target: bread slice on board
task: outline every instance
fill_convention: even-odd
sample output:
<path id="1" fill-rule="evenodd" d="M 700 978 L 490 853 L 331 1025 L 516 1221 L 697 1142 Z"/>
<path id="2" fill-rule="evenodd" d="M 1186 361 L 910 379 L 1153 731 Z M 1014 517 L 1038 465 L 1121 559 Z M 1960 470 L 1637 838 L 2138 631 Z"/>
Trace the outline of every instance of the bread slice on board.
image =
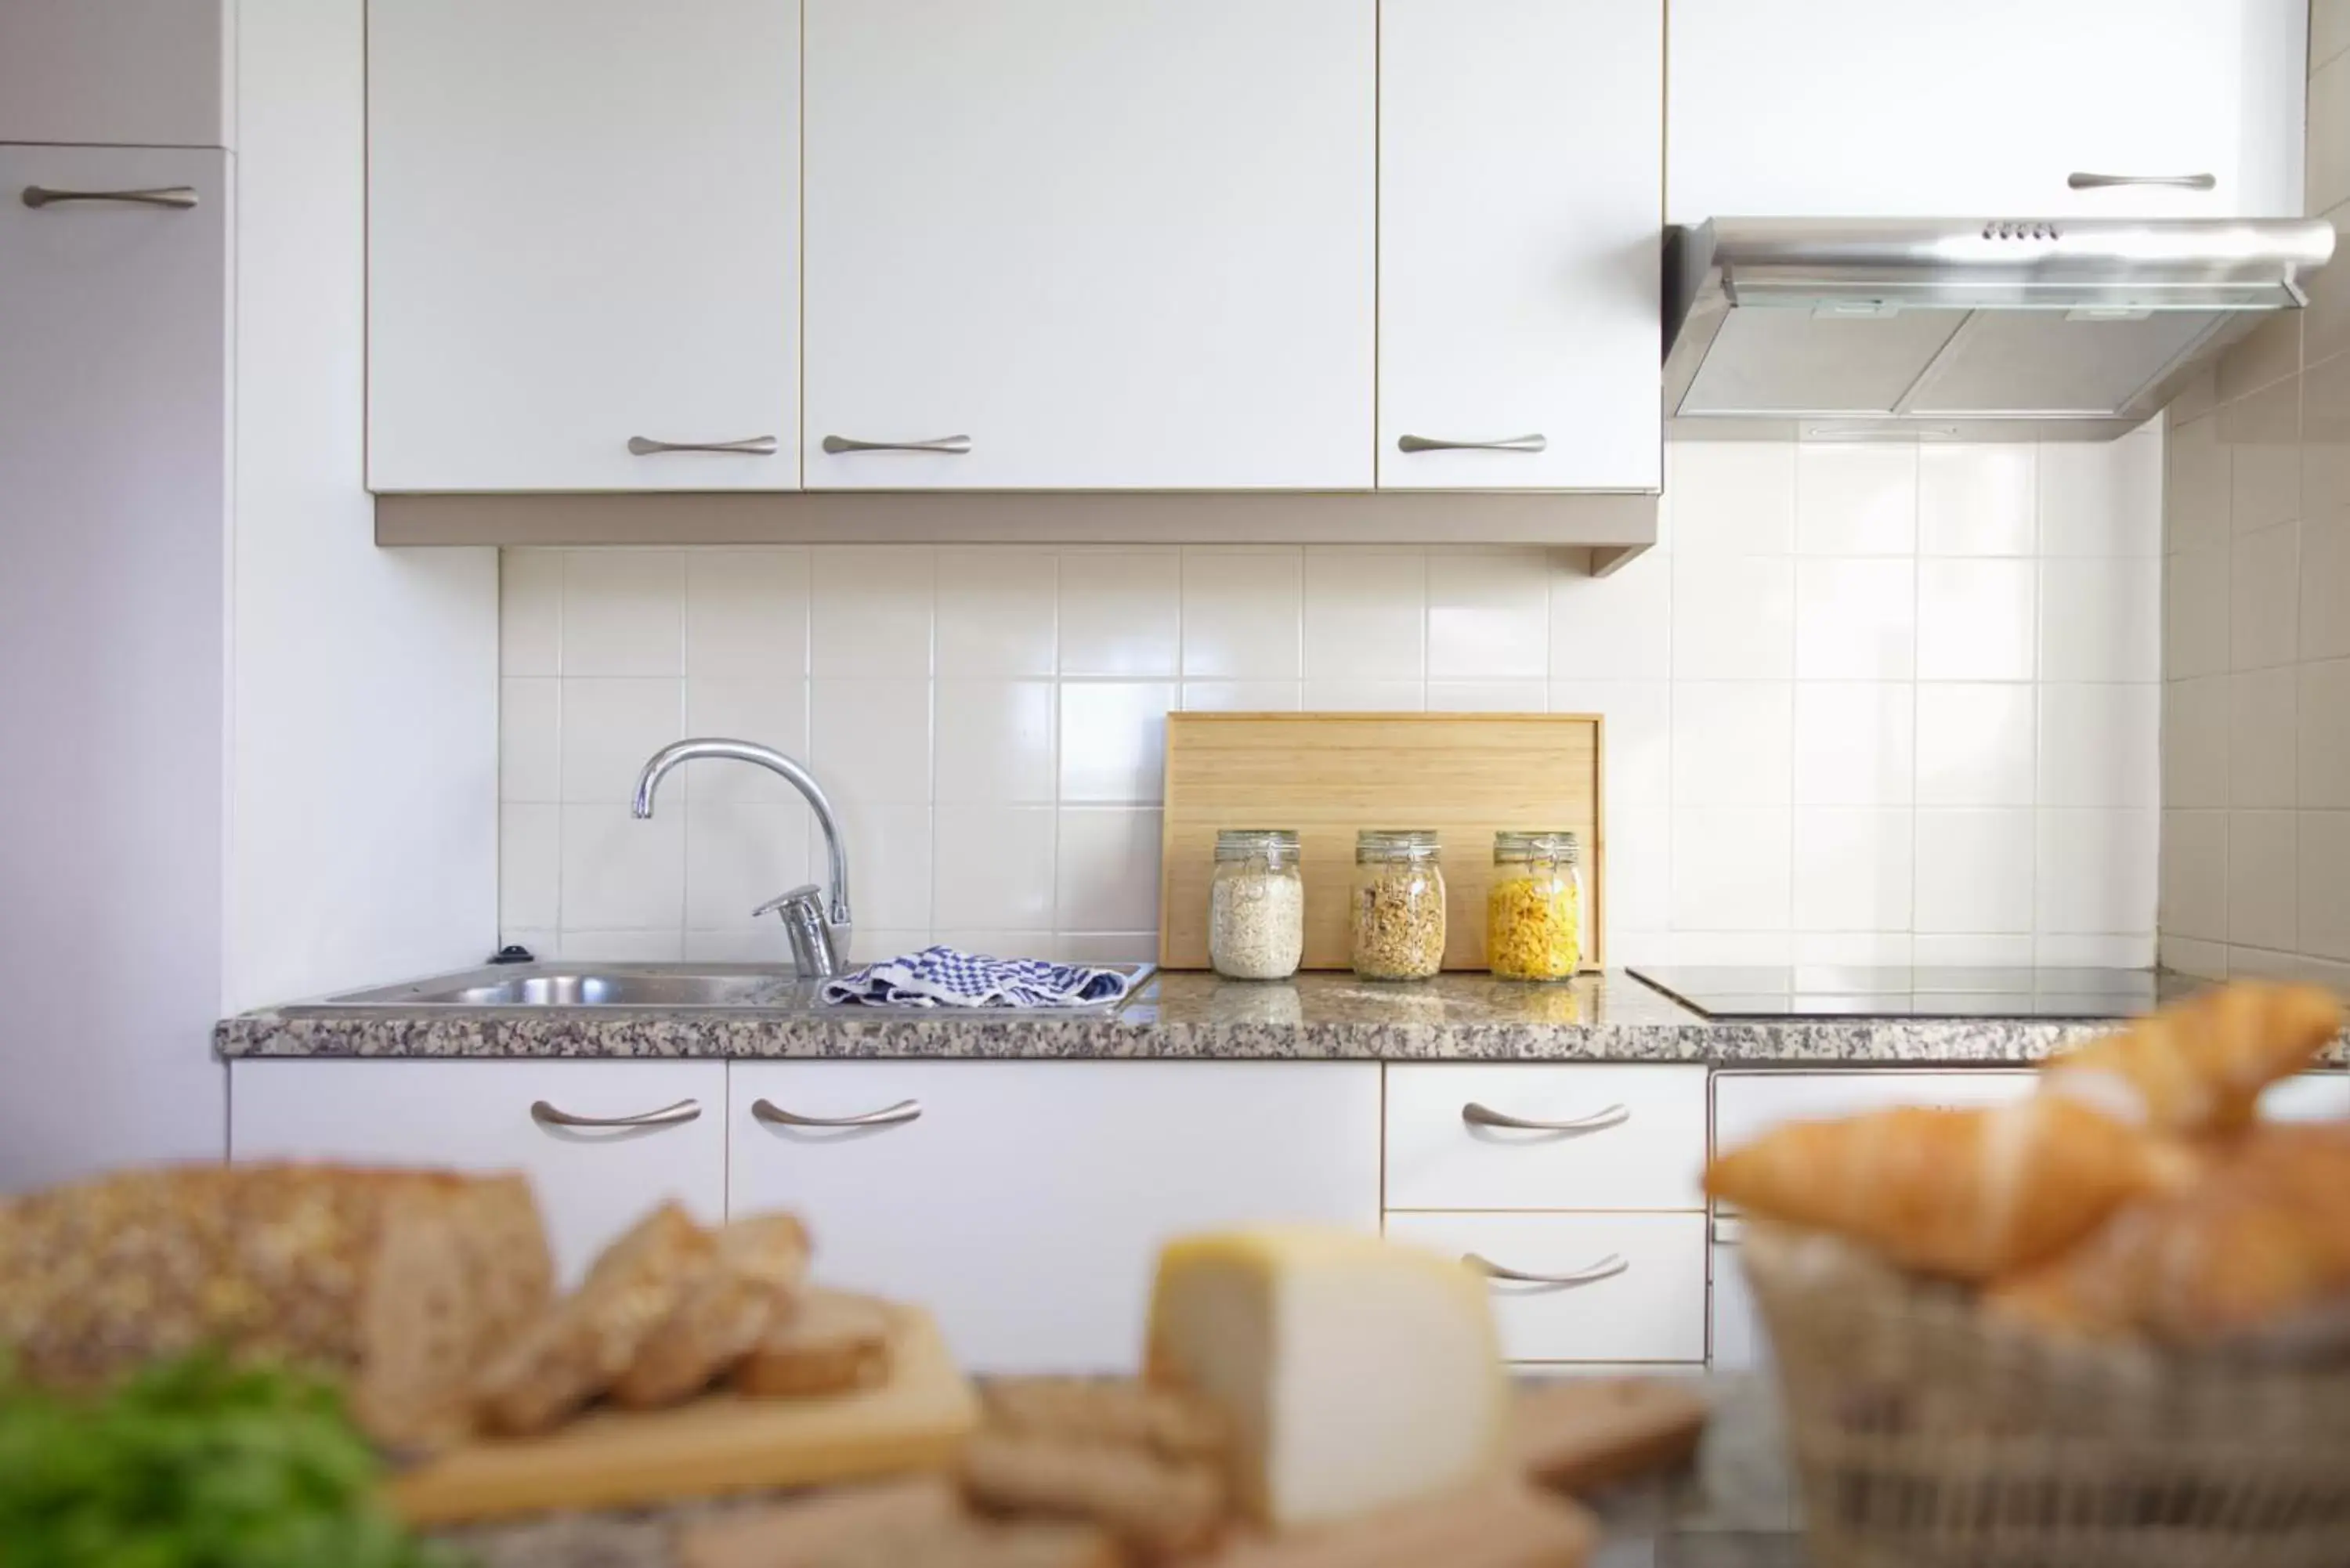
<path id="1" fill-rule="evenodd" d="M 1519 1482 L 1484 1483 L 1311 1530 L 1237 1543 L 1202 1562 L 1206 1568 L 1577 1568 L 1587 1561 L 1600 1537 L 1597 1523 L 1587 1511 L 1567 1500 L 1537 1492 Z"/>
<path id="2" fill-rule="evenodd" d="M 981 1522 L 966 1513 L 954 1489 L 941 1477 L 823 1493 L 694 1527 L 682 1533 L 678 1549 L 679 1568 L 1119 1568 L 1122 1558 L 1109 1536 L 1088 1526 L 1052 1522 L 1003 1525 Z"/>
<path id="3" fill-rule="evenodd" d="M 650 1336 L 610 1391 L 615 1403 L 632 1408 L 654 1407 L 681 1401 L 702 1389 L 742 1357 L 792 1311 L 807 1270 L 810 1242 L 803 1224 L 790 1214 L 770 1214 L 732 1221 L 717 1231 L 713 1266 Z"/>
<path id="4" fill-rule="evenodd" d="M 648 1339 L 715 1267 L 713 1238 L 673 1203 L 665 1203 L 606 1248 L 577 1291 L 548 1311 L 485 1370 L 478 1386 L 481 1417 L 493 1429 L 510 1434 L 544 1432 L 588 1400 L 608 1390 L 633 1362 Z"/>
<path id="5" fill-rule="evenodd" d="M 889 1375 L 895 1320 L 892 1306 L 879 1298 L 818 1288 L 803 1293 L 793 1311 L 766 1334 L 735 1366 L 732 1384 L 743 1393 L 763 1397 L 807 1396 L 837 1393 L 881 1383 Z"/>
<path id="6" fill-rule="evenodd" d="M 1196 1552 L 1213 1543 L 1226 1518 L 1228 1496 L 1221 1467 L 1208 1460 L 1169 1460 L 1139 1447 L 1079 1437 L 1063 1437 L 983 1429 L 966 1447 L 962 1472 L 965 1490 L 973 1502 L 991 1512 L 1087 1520 L 1154 1557 L 1170 1557 Z"/>
<path id="7" fill-rule="evenodd" d="M 1218 1409 L 1188 1392 L 1128 1381 L 1041 1376 L 1001 1378 L 990 1382 L 983 1395 L 989 1424 L 1003 1431 L 1139 1448 L 1170 1459 L 1221 1459 L 1229 1447 L 1230 1432 Z"/>

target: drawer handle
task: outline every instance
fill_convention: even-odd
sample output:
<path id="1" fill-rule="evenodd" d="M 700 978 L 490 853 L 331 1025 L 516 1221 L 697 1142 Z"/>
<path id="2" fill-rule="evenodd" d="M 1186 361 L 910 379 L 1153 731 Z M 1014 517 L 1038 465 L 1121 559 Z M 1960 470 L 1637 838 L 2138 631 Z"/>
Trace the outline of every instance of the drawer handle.
<path id="1" fill-rule="evenodd" d="M 702 452 L 766 456 L 776 454 L 779 441 L 773 434 L 725 441 L 709 442 L 673 442 L 639 436 L 629 437 L 626 449 L 633 455 L 650 455 L 681 452 Z"/>
<path id="2" fill-rule="evenodd" d="M 1478 451 L 1539 453 L 1546 450 L 1546 438 L 1538 431 L 1519 436 L 1489 441 L 1460 441 L 1405 434 L 1397 442 L 1399 451 L 1408 453 L 1444 451 Z"/>
<path id="3" fill-rule="evenodd" d="M 20 198 L 26 207 L 37 209 L 53 204 L 71 202 L 115 202 L 191 210 L 198 205 L 198 192 L 194 188 L 183 186 L 127 190 L 76 190 L 56 189 L 35 185 L 25 188 Z"/>
<path id="4" fill-rule="evenodd" d="M 940 438 L 909 441 L 873 441 L 832 435 L 825 436 L 820 444 L 822 452 L 830 455 L 892 452 L 938 453 L 954 455 L 968 454 L 972 449 L 972 438 L 964 433 Z"/>
<path id="5" fill-rule="evenodd" d="M 847 1128 L 889 1126 L 912 1122 L 922 1115 L 920 1102 L 909 1099 L 879 1110 L 840 1117 L 814 1117 L 783 1109 L 764 1097 L 754 1101 L 751 1113 L 760 1121 L 779 1126 L 820 1128 Z"/>
<path id="6" fill-rule="evenodd" d="M 1522 1272 L 1503 1267 L 1474 1252 L 1463 1254 L 1462 1261 L 1492 1280 L 1573 1288 L 1595 1283 L 1629 1272 L 1629 1262 L 1619 1255 L 1610 1254 L 1582 1270 L 1562 1274 L 1548 1274 Z"/>
<path id="7" fill-rule="evenodd" d="M 567 1112 L 542 1099 L 533 1102 L 529 1112 L 535 1121 L 546 1126 L 592 1128 L 655 1127 L 681 1125 L 698 1119 L 702 1110 L 697 1099 L 688 1098 L 667 1106 L 631 1116 L 603 1117 L 580 1116 Z"/>
<path id="8" fill-rule="evenodd" d="M 1596 1132 L 1622 1125 L 1629 1119 L 1629 1109 L 1619 1103 L 1584 1117 L 1561 1121 L 1520 1118 L 1499 1112 L 1473 1101 L 1463 1106 L 1461 1117 L 1467 1125 L 1510 1129 L 1575 1134 Z"/>
<path id="9" fill-rule="evenodd" d="M 2067 186 L 2074 191 L 2130 186 L 2152 186 L 2209 192 L 2216 188 L 2216 177 L 2209 172 L 2167 175 L 2133 175 L 2074 171 L 2068 176 Z"/>

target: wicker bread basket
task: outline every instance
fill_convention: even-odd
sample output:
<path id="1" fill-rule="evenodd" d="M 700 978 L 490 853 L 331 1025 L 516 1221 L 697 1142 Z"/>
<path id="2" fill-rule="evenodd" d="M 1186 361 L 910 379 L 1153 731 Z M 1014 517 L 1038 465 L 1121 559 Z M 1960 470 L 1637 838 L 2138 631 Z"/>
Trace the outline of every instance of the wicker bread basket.
<path id="1" fill-rule="evenodd" d="M 2288 1366 L 2167 1354 L 2135 1346 L 2064 1345 L 1987 1317 L 1966 1291 L 1908 1276 L 1834 1239 L 1749 1223 L 1745 1263 L 1772 1337 L 1814 1563 L 1820 1568 L 2338 1568 L 2350 1564 L 2350 1365 Z"/>

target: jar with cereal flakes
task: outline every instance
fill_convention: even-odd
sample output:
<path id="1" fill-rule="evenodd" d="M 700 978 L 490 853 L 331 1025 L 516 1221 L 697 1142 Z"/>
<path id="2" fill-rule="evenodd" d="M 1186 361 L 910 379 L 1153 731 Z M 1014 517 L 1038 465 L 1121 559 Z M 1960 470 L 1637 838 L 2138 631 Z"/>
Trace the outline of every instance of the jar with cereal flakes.
<path id="1" fill-rule="evenodd" d="M 1493 877 L 1488 895 L 1486 946 L 1490 971 L 1498 979 L 1546 981 L 1570 979 L 1582 964 L 1585 898 L 1578 838 L 1570 831 L 1503 831 L 1494 835 Z"/>
<path id="2" fill-rule="evenodd" d="M 1357 835 L 1351 906 L 1351 955 L 1353 971 L 1362 978 L 1375 980 L 1419 980 L 1436 975 L 1441 967 L 1446 938 L 1445 888 L 1440 867 L 1439 837 L 1433 830 L 1366 830 Z"/>

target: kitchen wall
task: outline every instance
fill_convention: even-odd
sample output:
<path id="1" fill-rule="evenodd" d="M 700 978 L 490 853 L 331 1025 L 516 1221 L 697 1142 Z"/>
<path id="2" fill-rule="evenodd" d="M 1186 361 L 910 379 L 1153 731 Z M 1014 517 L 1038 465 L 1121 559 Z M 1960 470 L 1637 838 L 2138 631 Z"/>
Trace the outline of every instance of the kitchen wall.
<path id="1" fill-rule="evenodd" d="M 2203 975 L 2282 974 L 2320 979 L 2350 992 L 2350 254 L 2315 275 L 2310 309 L 2282 316 L 2232 349 L 2201 385 L 2172 405 L 2166 524 L 2165 692 L 2161 952 L 2167 964 Z M 2312 8 L 2305 207 L 2344 229 L 2350 215 L 2350 3 L 2322 0 Z"/>
<path id="2" fill-rule="evenodd" d="M 1006 950 L 1123 960 L 1154 952 L 1160 714 L 1182 709 L 1585 710 L 1607 715 L 1611 956 L 1617 961 L 2151 961 L 2156 888 L 2161 432 L 2151 428 L 2111 446 L 1684 443 L 1669 449 L 1663 547 L 1600 580 L 1581 551 L 1022 547 L 509 551 L 503 556 L 500 904 L 504 939 L 572 958 L 784 960 L 782 930 L 746 911 L 821 869 L 806 811 L 779 781 L 740 764 L 697 763 L 670 778 L 651 822 L 632 821 L 626 801 L 644 757 L 683 733 L 743 734 L 808 759 L 847 819 L 863 954 L 936 938 Z"/>

